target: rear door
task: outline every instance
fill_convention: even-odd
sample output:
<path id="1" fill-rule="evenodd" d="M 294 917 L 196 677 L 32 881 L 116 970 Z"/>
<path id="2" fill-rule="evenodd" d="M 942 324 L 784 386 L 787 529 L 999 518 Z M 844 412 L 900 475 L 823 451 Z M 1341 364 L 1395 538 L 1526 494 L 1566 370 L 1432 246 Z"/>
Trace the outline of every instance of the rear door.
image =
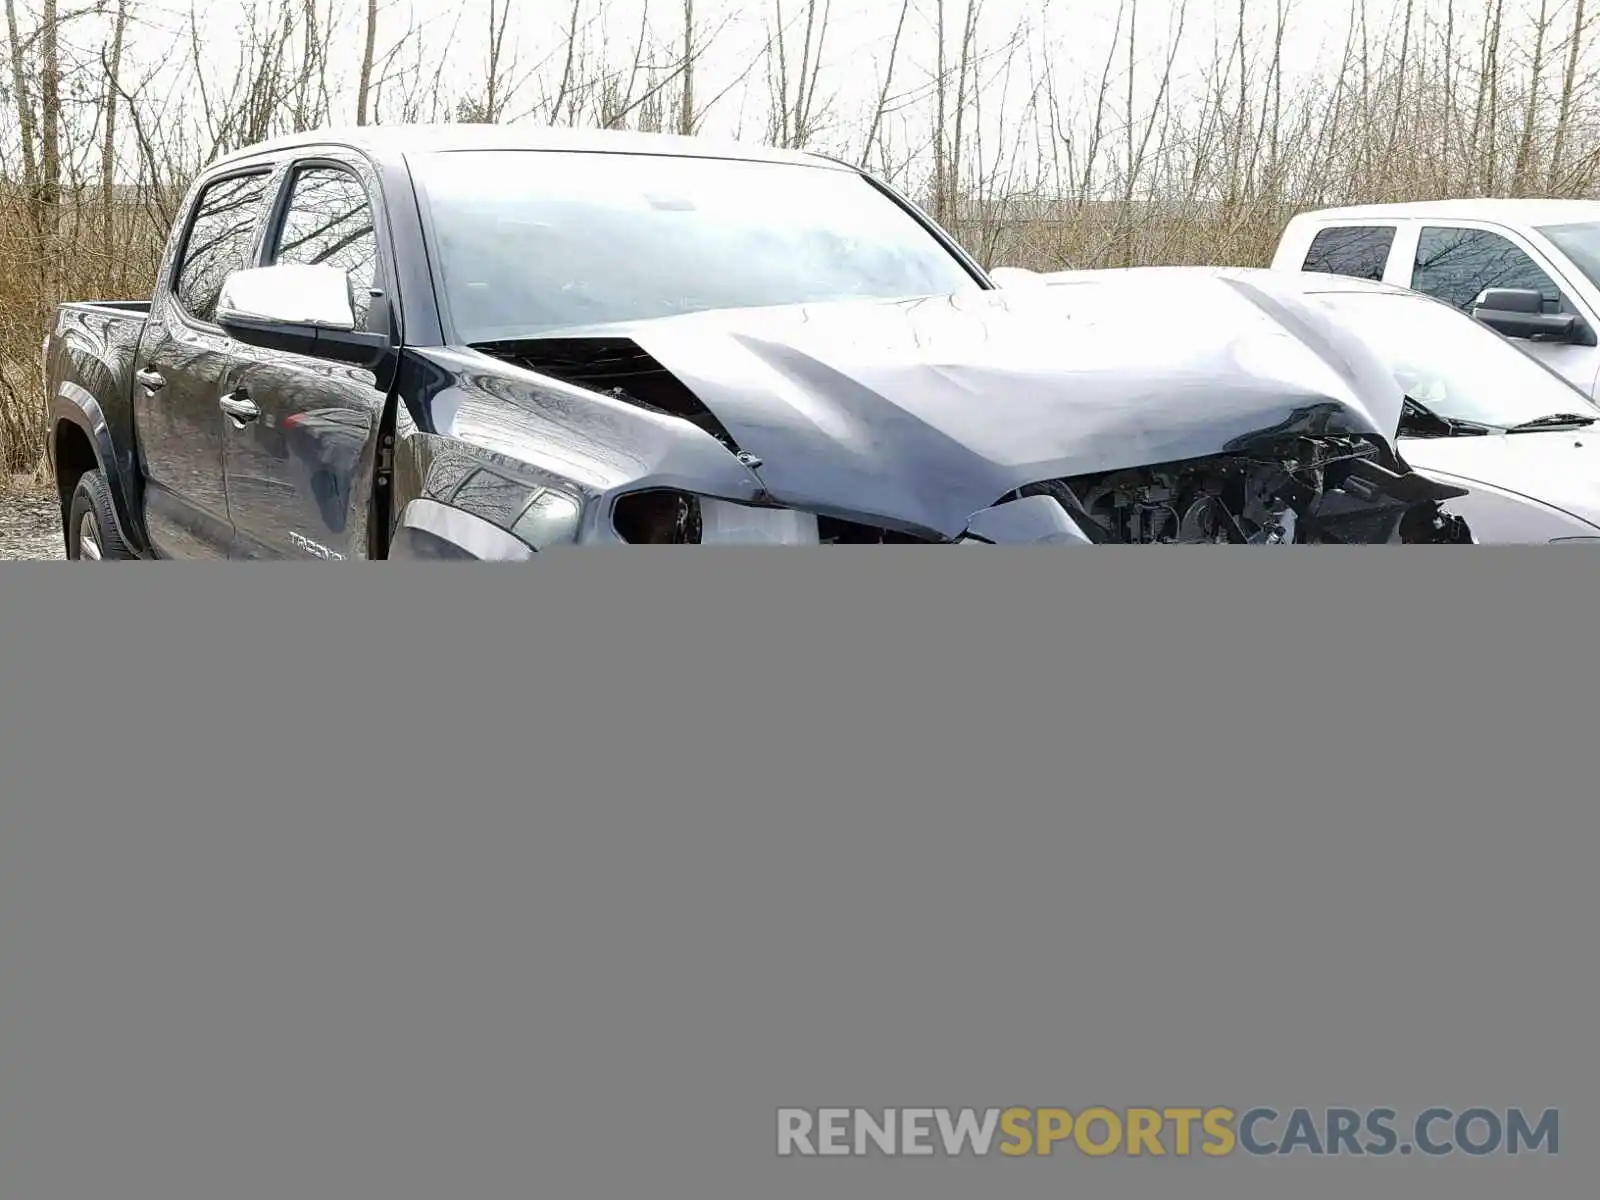
<path id="1" fill-rule="evenodd" d="M 374 371 L 285 352 L 240 348 L 237 366 L 228 377 L 229 394 L 252 405 L 258 415 L 242 420 L 227 416 L 225 437 L 228 502 L 235 529 L 234 558 L 305 558 L 335 560 L 366 557 L 378 428 L 387 397 L 384 383 Z M 263 248 L 262 263 L 328 263 L 343 268 L 350 278 L 359 328 L 399 335 L 390 299 L 389 271 L 379 188 L 364 161 L 352 156 L 321 155 L 298 161 L 288 170 Z"/>
<path id="2" fill-rule="evenodd" d="M 133 400 L 145 495 L 145 518 L 152 545 L 160 557 L 184 559 L 228 557 L 233 535 L 224 477 L 224 417 L 217 404 L 237 346 L 214 322 L 216 303 L 226 275 L 250 264 L 269 192 L 269 169 L 261 167 L 227 174 L 207 183 L 198 195 L 165 279 L 158 285 L 136 359 Z"/>
<path id="3" fill-rule="evenodd" d="M 1596 315 L 1589 312 L 1544 253 L 1510 229 L 1469 222 L 1421 222 L 1404 284 L 1470 313 L 1482 291 L 1493 288 L 1536 290 L 1543 296 L 1545 312 L 1574 312 L 1597 328 Z M 1600 368 L 1600 348 L 1519 340 L 1518 344 L 1588 394 L 1592 394 Z"/>

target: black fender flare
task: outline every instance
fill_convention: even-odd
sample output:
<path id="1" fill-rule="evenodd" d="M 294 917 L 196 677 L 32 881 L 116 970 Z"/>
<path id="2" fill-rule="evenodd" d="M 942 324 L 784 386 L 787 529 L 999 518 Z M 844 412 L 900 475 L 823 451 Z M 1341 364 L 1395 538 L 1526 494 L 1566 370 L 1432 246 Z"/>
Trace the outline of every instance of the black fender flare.
<path id="1" fill-rule="evenodd" d="M 62 381 L 52 399 L 48 448 L 52 469 L 57 469 L 57 438 L 60 425 L 67 422 L 84 433 L 93 449 L 98 465 L 108 484 L 118 531 L 125 543 L 141 555 L 148 552 L 142 529 L 134 517 L 134 507 L 124 474 L 119 466 L 113 439 L 101 405 L 91 392 L 69 381 Z"/>

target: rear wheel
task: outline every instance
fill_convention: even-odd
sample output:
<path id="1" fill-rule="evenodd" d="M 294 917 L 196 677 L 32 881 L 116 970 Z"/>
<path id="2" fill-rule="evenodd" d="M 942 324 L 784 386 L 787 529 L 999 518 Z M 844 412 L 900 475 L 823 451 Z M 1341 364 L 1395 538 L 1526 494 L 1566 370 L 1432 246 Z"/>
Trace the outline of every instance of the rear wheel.
<path id="1" fill-rule="evenodd" d="M 67 559 L 82 561 L 131 560 L 137 557 L 124 542 L 117 525 L 108 486 L 102 472 L 97 469 L 83 474 L 74 491 L 68 514 L 66 538 Z"/>

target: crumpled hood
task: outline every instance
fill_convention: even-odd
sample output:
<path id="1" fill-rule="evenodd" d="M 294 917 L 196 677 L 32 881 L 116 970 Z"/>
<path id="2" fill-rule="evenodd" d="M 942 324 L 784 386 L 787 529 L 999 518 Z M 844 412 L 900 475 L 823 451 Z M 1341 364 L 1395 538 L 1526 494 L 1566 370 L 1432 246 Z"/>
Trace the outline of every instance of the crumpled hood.
<path id="1" fill-rule="evenodd" d="M 1510 435 L 1440 439 L 1404 439 L 1402 451 L 1408 464 L 1424 474 L 1437 473 L 1523 496 L 1600 527 L 1600 425 L 1589 429 L 1537 432 Z"/>
<path id="2" fill-rule="evenodd" d="M 973 515 L 1027 484 L 1120 468 L 1177 462 L 1245 448 L 1260 440 L 1295 433 L 1374 435 L 1391 445 L 1402 407 L 1399 390 L 1381 364 L 1304 300 L 1261 281 L 1181 273 L 1159 287 L 1112 279 L 1074 288 L 982 293 L 900 302 L 847 302 L 699 314 L 607 327 L 606 336 L 627 336 L 697 395 L 741 448 L 760 458 L 759 479 L 776 502 L 825 514 L 865 517 L 954 538 Z"/>

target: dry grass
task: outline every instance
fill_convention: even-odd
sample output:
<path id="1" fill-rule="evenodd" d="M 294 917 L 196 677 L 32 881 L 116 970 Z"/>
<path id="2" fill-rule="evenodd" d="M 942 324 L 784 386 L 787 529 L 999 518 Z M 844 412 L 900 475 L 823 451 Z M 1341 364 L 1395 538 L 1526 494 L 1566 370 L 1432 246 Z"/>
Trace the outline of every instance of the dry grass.
<path id="1" fill-rule="evenodd" d="M 49 214 L 50 220 L 40 219 L 39 205 L 20 188 L 0 183 L 0 473 L 35 472 L 42 470 L 46 412 L 40 381 L 40 357 L 42 342 L 55 304 L 61 299 L 134 298 L 148 295 L 166 233 L 143 208 L 124 203 L 111 207 L 109 226 L 103 206 L 69 197 Z"/>

